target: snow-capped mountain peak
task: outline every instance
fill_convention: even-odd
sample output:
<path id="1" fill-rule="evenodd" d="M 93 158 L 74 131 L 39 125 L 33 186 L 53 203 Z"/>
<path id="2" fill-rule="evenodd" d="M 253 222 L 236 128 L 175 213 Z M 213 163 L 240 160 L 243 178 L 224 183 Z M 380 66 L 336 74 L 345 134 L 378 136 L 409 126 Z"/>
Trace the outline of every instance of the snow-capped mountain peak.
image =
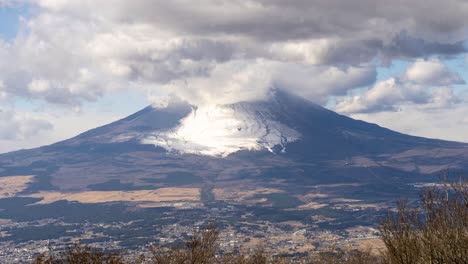
<path id="1" fill-rule="evenodd" d="M 264 104 L 248 103 L 239 103 L 231 105 L 210 105 L 194 108 L 190 114 L 181 120 L 178 126 L 167 130 L 162 130 L 155 131 L 145 136 L 141 141 L 144 144 L 153 144 L 167 149 L 173 151 L 177 151 L 181 153 L 189 153 L 214 156 L 226 156 L 240 150 L 257 150 L 266 149 L 272 151 L 273 147 L 280 146 L 284 152 L 287 143 L 295 141 L 301 137 L 300 133 L 276 120 L 274 114 Z"/>

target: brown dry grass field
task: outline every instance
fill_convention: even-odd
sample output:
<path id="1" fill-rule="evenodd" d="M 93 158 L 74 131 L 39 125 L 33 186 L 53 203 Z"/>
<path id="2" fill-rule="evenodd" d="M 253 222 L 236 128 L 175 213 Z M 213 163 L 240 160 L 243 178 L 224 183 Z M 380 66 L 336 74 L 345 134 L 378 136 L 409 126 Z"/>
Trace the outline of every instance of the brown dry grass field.
<path id="1" fill-rule="evenodd" d="M 18 193 L 22 192 L 26 189 L 28 184 L 33 180 L 33 176 L 9 176 L 5 177 L 1 177 L 0 180 L 0 198 L 8 198 L 13 197 Z"/>
<path id="2" fill-rule="evenodd" d="M 324 203 L 313 202 L 309 202 L 309 203 L 298 206 L 297 209 L 318 209 L 328 206 L 328 204 Z"/>
<path id="3" fill-rule="evenodd" d="M 279 189 L 269 188 L 259 188 L 245 189 L 238 187 L 233 188 L 215 188 L 213 191 L 216 200 L 232 201 L 239 202 L 244 202 L 248 200 L 252 200 L 255 195 L 278 193 L 285 192 Z"/>
<path id="4" fill-rule="evenodd" d="M 156 202 L 154 203 L 162 202 L 185 201 L 200 201 L 200 188 L 159 188 L 161 189 L 151 190 L 125 191 L 90 191 L 71 193 L 73 192 L 42 192 L 29 195 L 28 197 L 39 198 L 43 199 L 36 204 L 46 204 L 55 202 L 61 200 L 74 201 L 82 203 L 96 203 L 119 202 Z"/>

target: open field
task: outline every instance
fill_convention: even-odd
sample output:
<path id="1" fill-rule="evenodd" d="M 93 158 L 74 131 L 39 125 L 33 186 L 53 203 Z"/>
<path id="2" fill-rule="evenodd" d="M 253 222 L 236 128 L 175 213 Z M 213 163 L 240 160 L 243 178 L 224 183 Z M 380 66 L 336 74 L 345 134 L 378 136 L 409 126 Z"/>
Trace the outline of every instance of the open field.
<path id="1" fill-rule="evenodd" d="M 82 203 L 96 203 L 119 202 L 152 202 L 156 203 L 161 202 L 188 201 L 199 201 L 200 197 L 200 192 L 199 188 L 159 188 L 161 189 L 151 190 L 125 191 L 89 191 L 72 193 L 72 192 L 64 193 L 66 192 L 42 192 L 29 195 L 28 197 L 37 198 L 43 199 L 35 204 L 49 204 L 61 200 L 74 201 Z"/>
<path id="2" fill-rule="evenodd" d="M 318 209 L 328 206 L 328 204 L 324 203 L 310 202 L 309 203 L 302 205 L 296 208 L 301 209 Z"/>
<path id="3" fill-rule="evenodd" d="M 269 188 L 261 188 L 243 189 L 238 187 L 236 188 L 215 188 L 213 191 L 216 200 L 230 201 L 239 202 L 244 202 L 248 200 L 250 201 L 257 202 L 261 201 L 263 199 L 256 199 L 255 196 L 266 194 L 279 193 L 285 192 L 279 189 Z"/>
<path id="4" fill-rule="evenodd" d="M 0 180 L 0 198 L 7 198 L 14 197 L 16 194 L 21 192 L 25 190 L 30 182 L 32 181 L 33 177 L 34 176 L 8 176 L 6 177 L 1 177 Z"/>

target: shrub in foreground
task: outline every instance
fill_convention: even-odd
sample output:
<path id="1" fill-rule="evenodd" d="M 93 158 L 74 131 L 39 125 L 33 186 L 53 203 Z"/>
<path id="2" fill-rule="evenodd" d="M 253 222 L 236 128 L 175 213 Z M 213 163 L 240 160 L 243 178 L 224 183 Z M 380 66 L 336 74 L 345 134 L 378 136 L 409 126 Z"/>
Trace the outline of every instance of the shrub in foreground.
<path id="1" fill-rule="evenodd" d="M 381 237 L 385 245 L 386 249 L 382 254 L 383 263 L 393 264 L 444 263 L 468 263 L 468 183 L 463 181 L 456 183 L 446 184 L 442 187 L 433 187 L 426 190 L 421 194 L 421 206 L 411 207 L 405 202 L 399 202 L 397 209 L 397 214 L 393 216 L 389 216 L 381 225 L 380 230 Z"/>
<path id="2" fill-rule="evenodd" d="M 102 251 L 104 250 L 95 249 L 75 243 L 66 250 L 58 252 L 51 251 L 43 253 L 36 257 L 34 263 L 37 264 L 123 264 L 125 263 L 122 255 L 118 253 L 108 252 Z"/>

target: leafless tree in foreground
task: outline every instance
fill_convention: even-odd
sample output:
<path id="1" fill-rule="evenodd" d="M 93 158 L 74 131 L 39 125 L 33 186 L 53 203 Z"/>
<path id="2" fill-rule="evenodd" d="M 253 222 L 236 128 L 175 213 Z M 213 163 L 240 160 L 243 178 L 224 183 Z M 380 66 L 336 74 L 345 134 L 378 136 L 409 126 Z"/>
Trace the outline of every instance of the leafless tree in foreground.
<path id="1" fill-rule="evenodd" d="M 123 264 L 125 263 L 122 255 L 118 253 L 108 252 L 100 250 L 94 249 L 75 243 L 66 250 L 61 252 L 56 253 L 51 251 L 38 255 L 33 263 L 37 264 Z"/>
<path id="2" fill-rule="evenodd" d="M 380 229 L 381 237 L 386 247 L 382 254 L 383 263 L 393 264 L 446 263 L 468 263 L 468 181 L 459 181 L 459 182 L 428 188 L 421 195 L 421 203 L 419 206 L 411 207 L 404 201 L 400 202 L 397 207 L 397 214 L 394 216 L 389 216 L 381 225 Z"/>

